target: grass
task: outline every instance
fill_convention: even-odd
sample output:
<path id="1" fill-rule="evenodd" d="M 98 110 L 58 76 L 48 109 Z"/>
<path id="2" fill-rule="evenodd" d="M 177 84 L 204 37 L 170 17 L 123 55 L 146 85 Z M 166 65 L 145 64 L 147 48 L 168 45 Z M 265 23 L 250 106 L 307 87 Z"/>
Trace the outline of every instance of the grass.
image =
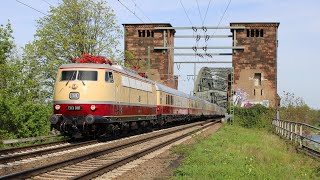
<path id="1" fill-rule="evenodd" d="M 208 179 L 253 179 L 320 179 L 320 163 L 302 154 L 297 154 L 292 145 L 288 144 L 283 140 L 267 131 L 263 129 L 249 129 L 238 126 L 225 125 L 218 132 L 207 138 L 197 137 L 196 145 L 180 145 L 173 148 L 173 152 L 183 155 L 185 158 L 181 166 L 175 172 L 173 179 L 197 179 L 201 180 Z"/>

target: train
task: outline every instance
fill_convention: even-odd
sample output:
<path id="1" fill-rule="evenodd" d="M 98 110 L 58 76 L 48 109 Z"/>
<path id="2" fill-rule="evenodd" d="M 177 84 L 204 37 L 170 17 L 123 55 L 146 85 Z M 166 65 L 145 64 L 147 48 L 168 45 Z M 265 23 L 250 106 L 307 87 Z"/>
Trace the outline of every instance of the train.
<path id="1" fill-rule="evenodd" d="M 108 134 L 112 134 L 134 130 L 139 130 L 157 126 L 163 126 L 169 123 L 176 122 L 185 122 L 207 118 L 221 117 L 225 115 L 226 109 L 217 105 L 169 87 L 141 76 L 134 70 L 119 65 L 92 63 L 71 63 L 62 65 L 59 67 L 55 82 L 53 101 L 53 113 L 50 117 L 51 129 L 59 130 L 62 134 L 74 137 L 79 136 L 102 136 Z"/>

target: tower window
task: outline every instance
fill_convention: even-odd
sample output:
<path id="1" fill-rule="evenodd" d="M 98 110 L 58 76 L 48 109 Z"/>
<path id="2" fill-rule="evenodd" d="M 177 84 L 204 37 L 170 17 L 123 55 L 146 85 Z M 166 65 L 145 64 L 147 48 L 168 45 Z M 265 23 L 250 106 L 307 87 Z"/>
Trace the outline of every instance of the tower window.
<path id="1" fill-rule="evenodd" d="M 256 29 L 256 37 L 260 37 L 260 30 Z"/>
<path id="2" fill-rule="evenodd" d="M 261 73 L 255 73 L 254 76 L 254 85 L 257 86 L 261 86 Z"/>
<path id="3" fill-rule="evenodd" d="M 254 88 L 254 97 L 256 94 L 256 90 Z"/>
<path id="4" fill-rule="evenodd" d="M 145 30 L 138 30 L 138 36 L 141 37 L 145 37 L 146 35 L 146 34 Z"/>
<path id="5" fill-rule="evenodd" d="M 263 33 L 264 33 L 263 29 L 247 29 L 247 37 L 263 37 Z"/>
<path id="6" fill-rule="evenodd" d="M 147 31 L 147 37 L 150 37 L 151 35 L 150 31 L 148 29 Z"/>

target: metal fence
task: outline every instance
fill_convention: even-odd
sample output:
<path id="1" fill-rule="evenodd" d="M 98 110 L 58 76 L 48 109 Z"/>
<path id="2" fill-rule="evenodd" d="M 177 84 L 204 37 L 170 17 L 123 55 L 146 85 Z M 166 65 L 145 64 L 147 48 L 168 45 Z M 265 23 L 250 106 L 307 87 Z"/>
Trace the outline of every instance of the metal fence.
<path id="1" fill-rule="evenodd" d="M 316 140 L 312 138 L 312 135 L 320 135 L 320 128 L 304 123 L 289 121 L 275 119 L 275 120 L 272 121 L 272 125 L 275 132 L 277 134 L 287 139 L 288 139 L 294 143 L 299 145 L 302 148 L 307 148 L 319 154 L 320 154 L 320 141 Z"/>

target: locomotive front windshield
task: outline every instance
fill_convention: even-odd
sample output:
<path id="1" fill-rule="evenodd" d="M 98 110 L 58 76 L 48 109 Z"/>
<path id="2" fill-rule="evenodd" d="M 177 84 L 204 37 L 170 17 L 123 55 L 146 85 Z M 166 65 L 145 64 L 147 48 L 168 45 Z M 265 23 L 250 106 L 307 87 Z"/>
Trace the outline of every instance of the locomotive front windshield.
<path id="1" fill-rule="evenodd" d="M 78 80 L 93 81 L 97 81 L 97 71 L 79 71 L 78 74 L 78 78 L 77 78 Z"/>
<path id="2" fill-rule="evenodd" d="M 69 70 L 67 71 L 62 71 L 61 78 L 60 82 L 61 81 L 73 81 L 77 79 L 77 80 L 86 81 L 97 81 L 98 72 L 96 71 L 79 71 Z"/>
<path id="3" fill-rule="evenodd" d="M 61 80 L 62 81 L 66 81 L 70 80 L 71 81 L 76 79 L 77 71 L 62 71 Z"/>

